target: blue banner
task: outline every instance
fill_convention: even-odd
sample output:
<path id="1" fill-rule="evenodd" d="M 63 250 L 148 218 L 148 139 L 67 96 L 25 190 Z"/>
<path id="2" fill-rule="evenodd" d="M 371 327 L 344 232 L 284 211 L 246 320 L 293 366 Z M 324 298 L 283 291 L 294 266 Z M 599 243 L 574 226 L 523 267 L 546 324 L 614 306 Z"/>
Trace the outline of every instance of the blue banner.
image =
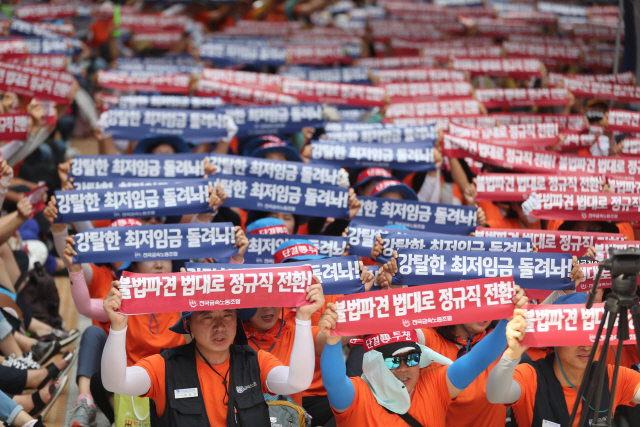
<path id="1" fill-rule="evenodd" d="M 395 250 L 411 249 L 426 250 L 510 252 L 531 252 L 533 248 L 531 238 L 504 238 L 486 237 L 458 236 L 446 234 L 401 230 L 390 228 L 370 226 L 352 222 L 349 226 L 349 253 L 369 257 L 374 245 L 376 236 L 383 237 L 383 250 L 376 262 L 387 263 Z"/>
<path id="2" fill-rule="evenodd" d="M 339 187 L 322 185 L 308 185 L 300 183 L 292 184 L 280 183 L 276 181 L 233 176 L 227 177 L 215 175 L 208 180 L 216 187 L 219 181 L 228 197 L 225 206 L 234 207 L 250 210 L 257 210 L 275 212 L 286 212 L 298 215 L 329 217 L 340 219 L 349 219 L 348 196 L 348 189 Z"/>
<path id="3" fill-rule="evenodd" d="M 468 235 L 475 230 L 477 218 L 477 208 L 473 207 L 426 203 L 420 202 L 369 197 L 357 197 L 362 202 L 362 207 L 354 219 L 364 224 L 383 226 L 392 224 L 405 226 L 413 230 L 438 232 L 445 234 L 451 234 Z"/>
<path id="4" fill-rule="evenodd" d="M 134 95 L 132 96 L 121 96 L 119 99 L 119 107 L 124 109 L 129 108 L 154 108 L 177 109 L 202 110 L 211 110 L 225 104 L 220 97 L 195 97 L 183 96 L 161 95 L 154 96 Z"/>
<path id="5" fill-rule="evenodd" d="M 351 123 L 356 123 L 371 117 L 373 114 L 373 108 L 361 108 L 359 107 L 335 105 L 331 107 L 337 108 L 341 123 L 342 122 Z"/>
<path id="6" fill-rule="evenodd" d="M 372 84 L 369 77 L 369 69 L 366 67 L 349 67 L 327 68 L 317 68 L 301 66 L 290 66 L 285 70 L 277 73 L 286 77 L 304 80 L 318 81 L 336 83 L 361 84 L 368 85 Z"/>
<path id="7" fill-rule="evenodd" d="M 199 74 L 202 70 L 202 66 L 194 65 L 184 65 L 162 64 L 129 63 L 119 64 L 115 70 L 123 73 L 134 72 L 152 72 L 164 74 L 194 73 Z"/>
<path id="8" fill-rule="evenodd" d="M 305 239 L 311 241 L 318 250 L 320 255 L 331 257 L 340 257 L 344 252 L 347 242 L 347 238 L 333 236 L 311 235 L 264 235 L 248 234 L 249 246 L 244 256 L 245 263 L 252 264 L 274 264 L 274 256 L 278 247 L 283 243 L 293 239 Z"/>
<path id="9" fill-rule="evenodd" d="M 301 131 L 303 127 L 310 127 L 319 128 L 324 126 L 323 109 L 321 104 L 298 104 L 300 105 L 280 106 L 244 107 L 221 107 L 214 110 L 219 113 L 231 116 L 238 127 L 238 131 L 236 136 L 241 137 L 279 133 L 286 134 L 296 133 Z"/>
<path id="10" fill-rule="evenodd" d="M 77 264 L 83 263 L 130 262 L 164 259 L 176 260 L 199 259 L 209 257 L 227 262 L 231 256 L 237 254 L 238 250 L 235 246 L 235 231 L 232 223 L 217 223 L 215 224 L 181 224 L 111 227 L 81 231 L 75 235 L 75 249 L 78 255 L 73 257 L 73 262 Z"/>
<path id="11" fill-rule="evenodd" d="M 435 143 L 438 137 L 437 130 L 435 124 L 420 126 L 407 126 L 376 124 L 356 123 L 332 123 L 325 125 L 325 134 L 328 140 L 343 142 L 376 143 L 403 143 L 426 142 Z"/>
<path id="12" fill-rule="evenodd" d="M 220 112 L 185 110 L 161 109 L 154 108 L 150 109 L 129 109 L 113 108 L 108 110 L 107 120 L 108 126 L 107 131 L 116 139 L 138 140 L 150 134 L 177 135 L 188 141 L 201 142 L 215 142 L 228 135 L 225 125 L 226 117 Z"/>
<path id="13" fill-rule="evenodd" d="M 169 180 L 148 180 L 150 179 L 120 178 L 81 177 L 76 180 L 73 183 L 74 190 L 86 190 L 115 189 L 124 188 L 147 187 L 167 186 L 177 183 L 181 181 Z"/>
<path id="14" fill-rule="evenodd" d="M 204 160 L 207 154 L 179 154 L 163 155 L 148 154 L 144 155 L 128 155 L 124 156 L 118 155 L 78 156 L 74 157 L 71 166 L 70 177 L 75 177 L 76 181 L 101 180 L 106 178 L 201 178 L 204 174 Z"/>
<path id="15" fill-rule="evenodd" d="M 264 66 L 280 66 L 286 64 L 286 49 L 283 47 L 249 45 L 241 43 L 209 42 L 205 42 L 200 46 L 199 53 L 200 58 L 204 60 L 211 60 L 217 68 L 230 65 L 239 64 L 249 64 L 257 67 Z"/>
<path id="16" fill-rule="evenodd" d="M 391 145 L 383 144 L 357 143 L 347 143 L 321 140 L 312 142 L 312 155 L 311 160 L 315 163 L 328 163 L 348 168 L 357 167 L 379 167 L 391 169 L 411 171 L 428 171 L 435 170 L 434 155 L 434 142 L 428 141 L 417 143 L 400 143 Z"/>
<path id="17" fill-rule="evenodd" d="M 66 39 L 60 38 L 45 38 L 25 36 L 21 38 L 27 46 L 29 54 L 61 54 L 69 56 L 74 54 L 76 50 L 68 44 Z"/>
<path id="18" fill-rule="evenodd" d="M 216 175 L 249 177 L 304 184 L 337 185 L 339 178 L 339 168 L 334 166 L 309 164 L 301 162 L 287 162 L 241 156 L 211 153 L 209 154 L 138 155 L 116 156 L 77 156 L 73 159 L 70 176 L 75 178 L 75 184 L 87 182 L 101 182 L 99 188 L 114 188 L 112 181 L 116 178 L 116 187 L 122 186 L 118 180 L 123 178 L 141 178 L 144 182 L 150 178 L 198 178 L 204 175 L 203 161 L 206 157 L 216 168 Z M 127 182 L 132 182 L 132 186 L 141 185 L 152 185 L 136 183 L 128 179 Z"/>
<path id="19" fill-rule="evenodd" d="M 540 253 L 503 253 L 497 254 L 488 252 L 460 251 L 400 250 L 398 254 L 398 273 L 393 277 L 392 284 L 400 286 L 416 286 L 480 278 L 503 277 L 513 276 L 516 284 L 524 288 L 550 290 L 573 289 L 575 285 L 569 277 L 572 267 L 572 254 Z"/>
<path id="20" fill-rule="evenodd" d="M 192 55 L 165 55 L 161 57 L 140 57 L 118 58 L 117 63 L 118 67 L 130 68 L 136 65 L 169 66 L 198 66 L 199 64 Z"/>
<path id="21" fill-rule="evenodd" d="M 209 161 L 216 166 L 216 175 L 235 176 L 245 176 L 253 178 L 268 179 L 293 183 L 328 185 L 337 186 L 339 179 L 339 167 L 328 165 L 320 165 L 301 162 L 285 161 L 278 161 L 259 158 L 211 153 L 208 156 Z"/>
<path id="22" fill-rule="evenodd" d="M 160 185 L 153 187 L 143 187 L 107 189 L 61 191 L 55 192 L 58 210 L 58 215 L 56 222 L 66 223 L 89 220 L 165 216 L 204 213 L 213 209 L 208 206 L 209 192 L 209 181 L 202 179 L 191 179 L 167 185 Z"/>
<path id="23" fill-rule="evenodd" d="M 73 50 L 77 52 L 81 49 L 82 45 L 81 41 L 78 38 L 64 37 L 58 34 L 43 28 L 34 25 L 28 22 L 17 19 L 12 19 L 9 30 L 10 34 L 39 37 L 39 38 L 60 40 L 73 47 Z M 28 53 L 33 53 L 30 49 Z"/>
<path id="24" fill-rule="evenodd" d="M 315 275 L 319 278 L 323 287 L 323 291 L 325 295 L 342 295 L 359 293 L 365 291 L 364 286 L 360 279 L 361 273 L 357 257 L 353 256 L 297 262 L 293 262 L 275 265 L 268 267 L 270 269 L 275 269 L 279 267 L 311 266 Z M 216 264 L 194 263 L 189 262 L 185 264 L 186 270 L 190 272 L 201 271 L 236 270 L 262 268 L 267 268 L 262 264 Z"/>

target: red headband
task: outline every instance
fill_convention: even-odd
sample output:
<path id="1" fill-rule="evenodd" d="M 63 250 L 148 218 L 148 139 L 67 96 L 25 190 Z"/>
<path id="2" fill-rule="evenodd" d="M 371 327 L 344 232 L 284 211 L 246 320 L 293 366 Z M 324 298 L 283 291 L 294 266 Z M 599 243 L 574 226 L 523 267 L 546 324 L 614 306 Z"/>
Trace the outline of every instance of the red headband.
<path id="1" fill-rule="evenodd" d="M 302 255 L 320 255 L 316 247 L 312 245 L 304 244 L 296 244 L 283 249 L 279 251 L 274 254 L 274 263 L 280 263 L 287 259 L 291 257 Z"/>

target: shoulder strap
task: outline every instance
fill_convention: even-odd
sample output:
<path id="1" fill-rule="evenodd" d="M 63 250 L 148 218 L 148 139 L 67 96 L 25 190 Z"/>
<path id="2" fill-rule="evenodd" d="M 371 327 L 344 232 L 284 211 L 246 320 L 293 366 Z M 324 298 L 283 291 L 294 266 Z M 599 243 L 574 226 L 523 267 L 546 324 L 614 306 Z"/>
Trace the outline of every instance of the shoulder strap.
<path id="1" fill-rule="evenodd" d="M 398 414 L 394 412 L 383 406 L 384 409 L 391 414 L 394 414 L 398 416 L 408 424 L 409 426 L 414 427 L 424 427 L 424 426 L 408 413 L 402 414 Z"/>

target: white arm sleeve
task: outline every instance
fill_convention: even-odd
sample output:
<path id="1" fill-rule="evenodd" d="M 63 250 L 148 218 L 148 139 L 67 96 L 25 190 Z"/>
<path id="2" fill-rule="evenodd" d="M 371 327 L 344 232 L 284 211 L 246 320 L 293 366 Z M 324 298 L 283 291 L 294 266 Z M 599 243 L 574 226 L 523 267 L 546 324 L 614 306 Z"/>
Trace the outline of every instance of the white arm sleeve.
<path id="1" fill-rule="evenodd" d="M 127 328 L 120 331 L 115 331 L 111 329 L 103 351 L 101 364 L 102 372 L 102 382 L 106 390 L 129 396 L 138 396 L 146 394 L 150 390 L 151 382 L 151 378 L 145 369 L 139 366 L 127 367 L 126 344 L 126 336 Z"/>
<path id="2" fill-rule="evenodd" d="M 440 171 L 438 170 L 435 177 L 430 176 L 427 174 L 423 183 L 417 195 L 419 201 L 423 202 L 432 203 L 438 203 L 440 200 Z"/>
<path id="3" fill-rule="evenodd" d="M 278 395 L 287 395 L 297 393 L 306 390 L 310 386 L 313 379 L 315 364 L 315 347 L 311 325 L 311 320 L 303 321 L 296 318 L 296 329 L 294 338 L 294 342 L 290 359 L 290 366 L 280 366 L 276 367 L 269 372 L 266 383 L 268 390 L 272 393 Z"/>
<path id="4" fill-rule="evenodd" d="M 551 304 L 560 297 L 566 294 L 561 290 L 556 290 L 551 293 L 541 304 Z"/>
<path id="5" fill-rule="evenodd" d="M 92 223 L 90 222 L 92 221 L 80 221 L 76 222 L 73 222 L 72 224 L 76 231 L 79 232 L 92 229 L 94 228 Z"/>
<path id="6" fill-rule="evenodd" d="M 514 360 L 509 358 L 503 354 L 500 360 L 491 371 L 488 378 L 486 389 L 486 393 L 488 401 L 493 404 L 513 404 L 519 400 L 522 392 L 519 383 L 512 378 L 520 359 Z"/>

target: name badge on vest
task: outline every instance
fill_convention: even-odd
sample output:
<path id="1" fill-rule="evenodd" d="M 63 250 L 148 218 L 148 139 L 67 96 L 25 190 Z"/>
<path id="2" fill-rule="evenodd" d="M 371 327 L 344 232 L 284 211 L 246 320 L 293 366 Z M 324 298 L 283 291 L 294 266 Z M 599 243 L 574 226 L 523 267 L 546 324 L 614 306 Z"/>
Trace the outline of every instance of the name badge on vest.
<path id="1" fill-rule="evenodd" d="M 190 388 L 186 389 L 178 389 L 174 390 L 175 398 L 176 399 L 195 397 L 199 396 L 198 395 L 198 389 L 196 388 Z"/>
<path id="2" fill-rule="evenodd" d="M 561 427 L 561 425 L 557 423 L 546 420 L 543 420 L 542 427 Z"/>

